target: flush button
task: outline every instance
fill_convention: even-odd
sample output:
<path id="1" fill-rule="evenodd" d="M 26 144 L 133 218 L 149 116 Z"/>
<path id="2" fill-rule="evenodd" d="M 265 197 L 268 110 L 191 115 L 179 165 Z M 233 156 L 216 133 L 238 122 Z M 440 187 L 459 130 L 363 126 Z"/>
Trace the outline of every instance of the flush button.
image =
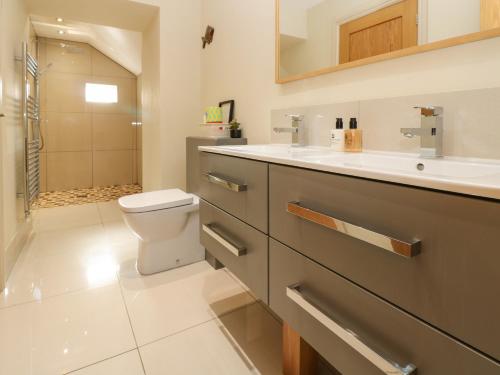
<path id="1" fill-rule="evenodd" d="M 425 165 L 422 163 L 418 163 L 417 166 L 416 166 L 419 171 L 423 171 L 425 169 Z"/>

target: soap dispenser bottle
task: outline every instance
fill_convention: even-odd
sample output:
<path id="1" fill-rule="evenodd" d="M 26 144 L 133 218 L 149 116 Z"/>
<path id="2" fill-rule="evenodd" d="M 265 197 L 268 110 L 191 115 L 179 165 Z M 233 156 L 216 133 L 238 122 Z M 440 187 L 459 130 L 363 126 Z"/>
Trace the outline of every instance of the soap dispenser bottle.
<path id="1" fill-rule="evenodd" d="M 362 152 L 362 130 L 358 129 L 357 118 L 350 118 L 349 129 L 345 133 L 345 152 Z"/>
<path id="2" fill-rule="evenodd" d="M 336 121 L 335 129 L 331 129 L 331 148 L 335 151 L 341 152 L 344 151 L 345 139 L 345 132 L 343 126 L 343 119 L 341 118 L 337 118 Z"/>

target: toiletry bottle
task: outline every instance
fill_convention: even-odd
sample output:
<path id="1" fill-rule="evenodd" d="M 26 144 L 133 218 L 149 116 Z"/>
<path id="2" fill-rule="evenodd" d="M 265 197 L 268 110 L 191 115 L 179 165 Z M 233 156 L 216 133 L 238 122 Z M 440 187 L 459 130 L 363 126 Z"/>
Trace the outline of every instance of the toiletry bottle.
<path id="1" fill-rule="evenodd" d="M 358 129 L 357 118 L 350 118 L 349 129 L 345 133 L 345 152 L 362 152 L 362 130 Z"/>
<path id="2" fill-rule="evenodd" d="M 331 129 L 331 148 L 335 151 L 341 152 L 344 151 L 345 137 L 345 132 L 343 128 L 343 119 L 341 118 L 337 118 L 336 121 L 335 129 Z"/>

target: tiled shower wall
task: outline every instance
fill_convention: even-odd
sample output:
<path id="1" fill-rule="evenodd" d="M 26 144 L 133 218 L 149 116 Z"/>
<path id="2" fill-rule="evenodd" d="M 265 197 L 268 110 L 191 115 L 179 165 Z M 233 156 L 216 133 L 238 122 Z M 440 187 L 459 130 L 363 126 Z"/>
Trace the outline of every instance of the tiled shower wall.
<path id="1" fill-rule="evenodd" d="M 330 146 L 330 130 L 335 126 L 335 118 L 344 117 L 344 125 L 348 127 L 349 117 L 358 117 L 360 127 L 364 131 L 363 140 L 365 150 L 418 153 L 420 146 L 420 138 L 409 139 L 401 136 L 400 127 L 420 127 L 420 112 L 412 107 L 419 105 L 443 106 L 444 110 L 444 155 L 449 156 L 494 159 L 500 159 L 500 88 L 485 89 L 371 100 L 275 110 L 271 114 L 272 127 L 290 126 L 290 120 L 286 118 L 285 114 L 295 113 L 304 114 L 308 145 Z M 290 143 L 290 134 L 276 134 L 271 131 L 271 139 L 273 143 Z"/>
<path id="2" fill-rule="evenodd" d="M 42 68 L 52 64 L 41 77 L 41 127 L 45 145 L 41 151 L 41 191 L 60 191 L 76 188 L 130 184 L 138 182 L 137 149 L 138 128 L 132 124 L 137 122 L 137 77 L 92 47 L 86 44 L 41 38 L 39 42 L 39 60 Z M 85 99 L 85 86 L 86 82 L 118 85 L 118 104 L 103 104 L 87 103 Z"/>

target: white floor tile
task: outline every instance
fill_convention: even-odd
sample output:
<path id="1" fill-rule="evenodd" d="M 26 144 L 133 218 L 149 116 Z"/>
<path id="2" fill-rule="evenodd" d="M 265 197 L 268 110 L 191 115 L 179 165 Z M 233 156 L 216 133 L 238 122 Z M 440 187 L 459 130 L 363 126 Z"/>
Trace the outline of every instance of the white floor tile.
<path id="1" fill-rule="evenodd" d="M 105 232 L 107 236 L 108 241 L 114 244 L 120 244 L 129 243 L 134 245 L 138 247 L 138 239 L 126 224 L 122 221 L 115 221 L 111 222 L 104 222 L 103 224 Z"/>
<path id="2" fill-rule="evenodd" d="M 67 254 L 78 255 L 81 251 L 85 252 L 92 250 L 101 248 L 107 244 L 107 238 L 103 227 L 100 223 L 95 225 L 83 226 L 79 227 L 60 229 L 54 231 L 36 232 L 30 244 L 26 250 L 28 254 L 29 258 L 43 258 L 58 255 L 63 255 Z"/>
<path id="3" fill-rule="evenodd" d="M 224 269 L 216 271 L 205 262 L 201 262 L 148 277 L 142 277 L 133 269 L 126 270 L 122 269 L 120 275 L 120 281 L 136 338 L 139 345 L 143 345 L 210 320 L 244 305 L 254 302 L 253 298 L 237 283 L 232 279 Z"/>
<path id="4" fill-rule="evenodd" d="M 77 371 L 69 373 L 72 375 L 144 375 L 144 373 L 138 351 L 134 349 L 134 351 L 129 352 L 93 365 L 87 367 Z"/>
<path id="5" fill-rule="evenodd" d="M 239 374 L 282 374 L 281 367 L 281 325 L 264 310 L 257 302 L 246 307 L 226 315 L 221 319 L 214 320 L 140 348 L 141 357 L 148 375 L 179 374 L 230 375 Z"/>
<path id="6" fill-rule="evenodd" d="M 0 308 L 26 302 L 38 300 L 70 292 L 112 284 L 117 282 L 117 273 L 121 266 L 121 263 L 129 259 L 135 259 L 137 252 L 135 248 L 115 245 L 110 242 L 103 227 L 99 225 L 37 233 L 18 261 L 7 283 L 7 290 L 0 295 Z"/>
<path id="7" fill-rule="evenodd" d="M 98 208 L 102 222 L 106 222 L 123 221 L 123 217 L 120 209 L 117 200 L 107 202 L 101 202 L 97 203 Z"/>
<path id="8" fill-rule="evenodd" d="M 0 374 L 33 375 L 31 374 L 51 375 L 69 372 L 134 349 L 135 344 L 127 315 L 118 286 L 109 286 L 83 292 L 65 295 L 37 303 L 32 303 L 0 310 Z"/>
<path id="9" fill-rule="evenodd" d="M 71 228 L 81 226 L 100 224 L 101 221 L 98 209 L 96 204 L 92 203 L 93 204 L 88 204 L 73 206 L 59 207 L 55 208 L 39 209 L 34 216 L 33 219 L 34 228 L 36 232 Z"/>
<path id="10" fill-rule="evenodd" d="M 281 355 L 281 326 L 255 300 L 241 283 L 225 269 L 216 271 L 205 262 L 199 263 L 147 277 L 138 274 L 135 267 L 138 245 L 137 239 L 123 221 L 116 202 L 37 210 L 34 215 L 35 235 L 17 263 L 8 282 L 7 292 L 0 295 L 0 374 L 35 375 L 72 373 L 78 375 L 141 375 L 143 371 L 134 336 L 140 345 L 146 345 L 140 350 L 147 358 L 147 374 L 215 374 L 280 373 Z"/>

